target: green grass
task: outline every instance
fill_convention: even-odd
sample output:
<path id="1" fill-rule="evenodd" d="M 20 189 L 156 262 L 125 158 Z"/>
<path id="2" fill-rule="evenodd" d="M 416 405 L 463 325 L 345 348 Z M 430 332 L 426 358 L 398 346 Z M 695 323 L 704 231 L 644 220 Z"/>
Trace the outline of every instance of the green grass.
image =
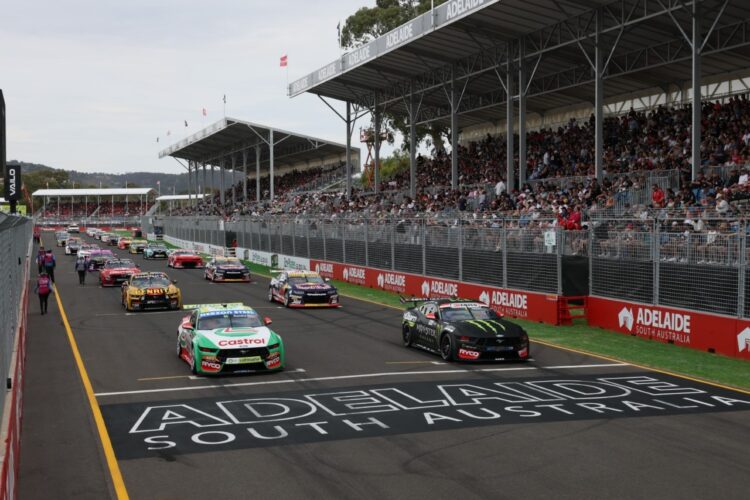
<path id="1" fill-rule="evenodd" d="M 581 351 L 639 365 L 746 390 L 750 390 L 750 362 L 683 347 L 614 332 L 589 326 L 580 320 L 572 326 L 555 326 L 524 320 L 512 320 L 525 328 L 532 340 Z M 338 281 L 333 281 L 342 296 L 366 300 L 387 306 L 403 309 L 398 295 L 394 293 Z M 271 273 L 268 267 L 248 262 L 244 262 L 254 274 L 270 277 Z M 170 249 L 175 247 L 164 242 Z"/>

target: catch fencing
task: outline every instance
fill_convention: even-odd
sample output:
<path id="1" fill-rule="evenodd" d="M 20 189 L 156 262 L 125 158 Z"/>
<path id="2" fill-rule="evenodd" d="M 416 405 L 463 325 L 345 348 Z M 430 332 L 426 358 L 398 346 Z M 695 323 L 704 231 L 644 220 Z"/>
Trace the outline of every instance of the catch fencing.
<path id="1" fill-rule="evenodd" d="M 531 221 L 458 218 L 431 218 L 409 219 L 390 218 L 341 220 L 304 217 L 291 218 L 281 217 L 252 218 L 229 222 L 214 218 L 171 217 L 161 220 L 165 235 L 209 245 L 229 246 L 235 241 L 240 248 L 428 276 L 513 289 L 554 294 L 561 293 L 561 256 L 576 252 L 586 252 L 587 248 L 574 235 L 550 226 L 550 221 Z"/>
<path id="2" fill-rule="evenodd" d="M 345 219 L 278 216 L 225 221 L 217 218 L 170 217 L 159 221 L 166 236 L 223 247 L 235 244 L 241 248 L 447 279 L 524 291 L 563 295 L 564 281 L 580 281 L 573 289 L 586 291 L 574 295 L 587 295 L 746 318 L 750 318 L 750 281 L 746 240 L 750 226 L 743 220 L 720 218 L 685 222 L 684 215 L 674 213 L 669 216 L 622 219 L 595 219 L 585 230 L 571 231 L 555 227 L 549 218 L 521 218 L 425 217 L 417 219 L 381 218 Z M 571 264 L 582 261 L 588 272 Z"/>
<path id="3" fill-rule="evenodd" d="M 13 354 L 19 325 L 22 320 L 20 316 L 27 265 L 27 258 L 29 254 L 32 235 L 32 224 L 30 219 L 24 217 L 8 216 L 0 213 L 0 278 L 3 283 L 3 299 L 0 303 L 0 372 L 1 380 L 6 381 L 11 375 L 11 361 Z M 0 415 L 5 405 L 8 392 L 0 389 Z"/>

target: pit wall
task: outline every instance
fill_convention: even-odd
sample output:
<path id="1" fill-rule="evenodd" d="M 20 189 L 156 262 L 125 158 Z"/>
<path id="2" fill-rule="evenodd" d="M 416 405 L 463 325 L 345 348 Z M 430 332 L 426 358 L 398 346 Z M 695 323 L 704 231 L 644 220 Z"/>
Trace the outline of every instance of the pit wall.
<path id="1" fill-rule="evenodd" d="M 407 296 L 455 296 L 484 302 L 507 317 L 558 325 L 560 296 L 516 290 L 503 289 L 479 284 L 462 282 L 326 261 L 282 255 L 278 255 L 250 249 L 236 248 L 236 255 L 240 258 L 266 267 L 312 269 L 325 277 L 354 284 L 403 294 Z M 588 324 L 619 333 L 636 336 L 742 359 L 750 360 L 750 321 L 737 318 L 590 296 L 587 305 Z M 226 249 L 217 246 L 191 242 L 164 235 L 164 241 L 183 248 L 190 248 L 205 254 L 224 255 Z"/>

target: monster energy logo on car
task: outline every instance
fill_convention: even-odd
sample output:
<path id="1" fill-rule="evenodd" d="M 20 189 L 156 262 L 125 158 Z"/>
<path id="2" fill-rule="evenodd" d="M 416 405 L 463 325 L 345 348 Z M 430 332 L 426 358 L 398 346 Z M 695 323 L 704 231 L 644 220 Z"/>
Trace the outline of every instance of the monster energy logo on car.
<path id="1" fill-rule="evenodd" d="M 465 323 L 469 323 L 477 327 L 485 332 L 492 333 L 499 335 L 500 333 L 497 327 L 499 326 L 505 332 L 505 327 L 503 324 L 496 321 L 484 320 L 469 320 Z"/>

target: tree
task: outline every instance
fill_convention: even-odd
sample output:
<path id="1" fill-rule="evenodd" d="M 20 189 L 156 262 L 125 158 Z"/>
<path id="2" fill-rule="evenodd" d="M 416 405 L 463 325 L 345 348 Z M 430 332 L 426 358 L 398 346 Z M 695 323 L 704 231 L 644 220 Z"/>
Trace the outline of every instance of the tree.
<path id="1" fill-rule="evenodd" d="M 341 43 L 343 47 L 352 49 L 365 44 L 430 10 L 433 4 L 432 0 L 378 0 L 373 8 L 363 7 L 347 18 L 341 31 Z M 417 145 L 427 139 L 427 146 L 432 145 L 438 150 L 443 150 L 443 139 L 449 131 L 448 127 L 435 123 L 418 126 L 416 130 Z M 387 112 L 383 117 L 381 128 L 389 132 L 398 131 L 404 139 L 402 146 L 403 151 L 409 150 L 410 144 L 409 124 L 407 119 L 403 116 L 395 116 Z M 434 0 L 434 7 L 443 3 L 447 0 Z M 392 132 L 388 137 L 393 137 Z"/>
<path id="2" fill-rule="evenodd" d="M 38 170 L 26 173 L 22 172 L 22 182 L 29 195 L 40 189 L 60 189 L 69 187 L 69 176 L 68 172 L 61 170 L 51 170 Z M 31 199 L 35 205 L 32 209 L 32 211 L 36 210 L 42 203 L 41 199 Z"/>

